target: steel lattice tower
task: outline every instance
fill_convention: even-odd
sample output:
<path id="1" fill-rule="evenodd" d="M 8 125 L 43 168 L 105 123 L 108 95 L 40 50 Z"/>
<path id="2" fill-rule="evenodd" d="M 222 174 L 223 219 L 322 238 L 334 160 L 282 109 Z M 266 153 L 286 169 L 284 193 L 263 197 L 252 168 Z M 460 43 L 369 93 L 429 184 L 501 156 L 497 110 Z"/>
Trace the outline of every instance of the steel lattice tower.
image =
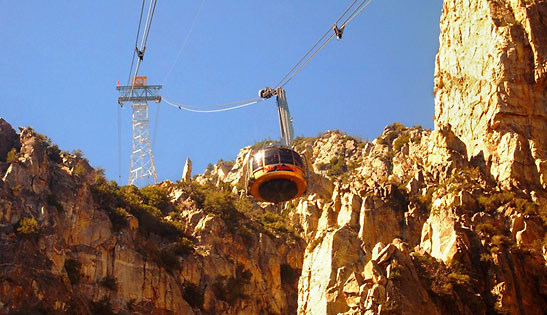
<path id="1" fill-rule="evenodd" d="M 149 135 L 148 101 L 154 101 L 158 104 L 161 100 L 161 96 L 158 95 L 162 85 L 146 85 L 146 77 L 134 77 L 131 86 L 118 86 L 117 89 L 123 95 L 118 98 L 118 102 L 123 108 L 123 103 L 128 101 L 132 102 L 132 117 L 133 135 L 131 161 L 128 185 L 134 185 L 139 179 L 148 178 L 153 178 L 155 183 L 157 183 L 157 177 Z"/>

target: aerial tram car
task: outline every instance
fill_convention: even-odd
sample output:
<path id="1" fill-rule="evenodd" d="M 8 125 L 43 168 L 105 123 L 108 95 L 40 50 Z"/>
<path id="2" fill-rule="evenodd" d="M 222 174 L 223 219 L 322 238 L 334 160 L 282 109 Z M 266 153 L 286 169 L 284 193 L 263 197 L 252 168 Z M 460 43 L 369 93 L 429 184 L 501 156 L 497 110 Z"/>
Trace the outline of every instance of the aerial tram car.
<path id="1" fill-rule="evenodd" d="M 269 87 L 259 91 L 260 98 L 269 98 L 276 95 L 281 131 L 281 138 L 278 144 L 268 146 L 251 152 L 247 164 L 247 192 L 258 200 L 265 202 L 279 203 L 291 200 L 299 197 L 305 193 L 308 185 L 308 178 L 307 161 L 299 153 L 292 149 L 292 141 L 294 137 L 294 133 L 293 126 L 284 89 L 280 88 L 274 90 Z"/>

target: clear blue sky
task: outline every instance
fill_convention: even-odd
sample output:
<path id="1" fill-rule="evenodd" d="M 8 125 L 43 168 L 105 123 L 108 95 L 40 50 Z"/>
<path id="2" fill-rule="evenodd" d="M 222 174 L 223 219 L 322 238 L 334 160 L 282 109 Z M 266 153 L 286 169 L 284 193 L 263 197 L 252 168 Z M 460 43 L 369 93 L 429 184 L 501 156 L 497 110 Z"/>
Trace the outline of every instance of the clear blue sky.
<path id="1" fill-rule="evenodd" d="M 0 1 L 0 43 L 0 116 L 15 126 L 32 126 L 66 150 L 81 149 L 94 167 L 105 167 L 107 178 L 117 180 L 121 172 L 121 184 L 127 184 L 131 147 L 131 110 L 129 104 L 121 110 L 122 146 L 122 169 L 118 170 L 118 111 L 116 81 L 127 82 L 133 52 L 141 1 L 30 1 Z M 378 136 L 386 125 L 398 121 L 408 126 L 421 125 L 431 129 L 434 110 L 433 87 L 434 61 L 438 46 L 439 24 L 442 0 L 422 1 L 376 0 L 347 26 L 342 41 L 333 40 L 285 87 L 297 136 L 314 136 L 327 130 L 338 129 L 352 135 L 372 140 Z M 267 86 L 274 86 L 331 25 L 352 1 L 284 0 L 266 2 L 253 0 L 227 1 L 204 0 L 202 10 L 182 51 L 181 46 L 203 1 L 169 1 L 159 0 L 140 73 L 148 76 L 149 84 L 163 84 L 162 96 L 173 102 L 195 105 L 209 105 L 257 97 L 258 90 Z M 179 180 L 187 155 L 194 161 L 194 173 L 202 172 L 209 162 L 234 159 L 241 148 L 269 137 L 278 139 L 279 131 L 274 98 L 253 106 L 218 114 L 201 114 L 182 111 L 166 104 L 150 103 L 150 130 L 159 180 Z"/>

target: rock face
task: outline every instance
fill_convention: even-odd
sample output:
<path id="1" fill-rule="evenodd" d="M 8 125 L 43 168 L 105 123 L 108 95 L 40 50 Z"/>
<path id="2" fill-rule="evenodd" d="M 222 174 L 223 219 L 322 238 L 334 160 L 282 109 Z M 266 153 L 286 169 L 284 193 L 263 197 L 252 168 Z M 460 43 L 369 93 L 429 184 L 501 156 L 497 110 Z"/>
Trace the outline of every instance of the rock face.
<path id="1" fill-rule="evenodd" d="M 18 136 L 9 123 L 7 123 L 4 119 L 0 118 L 0 161 L 6 161 L 7 155 L 9 151 L 13 148 L 17 149 L 20 147 L 19 140 Z"/>
<path id="2" fill-rule="evenodd" d="M 287 231 L 283 226 L 269 228 L 250 219 L 251 210 L 259 217 L 266 214 L 263 209 L 245 200 L 235 203 L 236 196 L 215 187 L 183 182 L 176 184 L 167 182 L 141 189 L 131 186 L 119 187 L 113 182 L 108 182 L 82 158 L 61 151 L 44 137 L 29 129 L 24 129 L 19 135 L 6 123 L 1 124 L 0 139 L 9 139 L 7 151 L 13 151 L 9 161 L 0 162 L 0 313 L 94 314 L 129 313 L 154 314 L 292 314 L 297 308 L 297 281 L 302 265 L 304 242 Z M 273 214 L 269 213 L 269 223 L 283 223 Z"/>
<path id="3" fill-rule="evenodd" d="M 547 195 L 545 191 L 503 190 L 501 184 L 467 158 L 466 145 L 448 128 L 432 131 L 406 127 L 396 123 L 387 127 L 381 136 L 372 142 L 363 142 L 338 132 L 327 132 L 319 138 L 298 139 L 294 149 L 308 153 L 312 183 L 305 197 L 287 203 L 281 208 L 247 199 L 242 186 L 244 162 L 250 148 L 243 149 L 235 162 L 221 161 L 193 182 L 165 183 L 140 189 L 133 186 L 118 187 L 114 182 L 108 182 L 88 165 L 85 159 L 62 152 L 31 130 L 25 129 L 19 135 L 20 147 L 10 162 L 1 162 L 0 203 L 2 210 L 0 221 L 0 310 L 7 313 L 20 311 L 93 313 L 124 312 L 196 314 L 446 314 L 479 314 L 497 312 L 536 314 L 547 308 L 545 221 L 547 217 Z"/>
<path id="4" fill-rule="evenodd" d="M 435 123 L 437 127 L 451 126 L 452 130 L 466 145 L 468 158 L 481 162 L 495 179 L 507 187 L 514 185 L 522 187 L 527 185 L 547 187 L 547 93 L 547 1 L 500 0 L 496 1 L 485 0 L 471 1 L 445 0 L 441 20 L 440 48 L 437 56 L 435 76 Z"/>
<path id="5" fill-rule="evenodd" d="M 540 281 L 526 280 L 534 277 L 545 278 L 547 270 L 544 252 L 547 248 L 545 241 L 547 212 L 545 191 L 502 190 L 503 185 L 468 159 L 465 145 L 448 127 L 431 132 L 396 124 L 386 127 L 381 136 L 372 143 L 364 143 L 337 132 L 328 132 L 313 142 L 314 153 L 310 157 L 316 175 L 331 179 L 333 188 L 330 198 L 321 197 L 314 191 L 298 202 L 293 201 L 293 220 L 308 242 L 299 283 L 298 314 L 443 314 L 447 313 L 470 314 L 501 312 L 528 314 L 541 313 L 547 302 L 546 286 Z M 344 159 L 322 155 L 338 151 Z M 523 265 L 534 266 L 525 271 Z M 345 154 L 347 147 L 355 148 Z"/>

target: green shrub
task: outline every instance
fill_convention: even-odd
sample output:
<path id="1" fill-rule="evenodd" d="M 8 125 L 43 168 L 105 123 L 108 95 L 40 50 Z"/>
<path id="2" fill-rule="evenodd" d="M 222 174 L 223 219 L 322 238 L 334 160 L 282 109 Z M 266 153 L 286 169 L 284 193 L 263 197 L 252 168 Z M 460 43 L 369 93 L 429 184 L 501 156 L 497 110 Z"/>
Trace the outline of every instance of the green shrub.
<path id="1" fill-rule="evenodd" d="M 7 154 L 6 161 L 9 163 L 13 163 L 18 161 L 18 157 L 17 150 L 16 148 L 12 148 Z"/>
<path id="2" fill-rule="evenodd" d="M 136 217 L 139 222 L 139 233 L 145 235 L 154 234 L 173 242 L 177 242 L 184 234 L 181 222 L 176 220 L 171 221 L 164 218 L 169 207 L 167 201 L 166 193 L 163 189 L 153 188 L 149 188 L 140 190 L 135 186 L 126 186 L 118 187 L 116 183 L 112 181 L 108 182 L 99 176 L 93 186 L 92 191 L 94 199 L 108 214 L 110 219 L 113 224 L 113 229 L 117 231 L 127 226 L 127 212 Z M 199 185 L 185 185 L 178 184 L 178 187 L 183 187 L 188 190 L 189 194 L 195 195 L 203 199 L 202 194 L 199 190 Z M 163 211 L 157 207 L 156 206 L 162 207 Z"/>
<path id="3" fill-rule="evenodd" d="M 203 207 L 206 212 L 211 213 L 218 215 L 222 217 L 227 212 L 231 212 L 235 210 L 235 206 L 233 202 L 233 196 L 228 192 L 210 189 L 206 193 L 204 202 Z"/>
<path id="4" fill-rule="evenodd" d="M 81 263 L 77 262 L 79 261 L 75 259 L 67 259 L 66 261 L 65 259 L 64 267 L 67 273 L 68 278 L 72 285 L 76 285 L 79 284 L 80 280 L 80 273 Z"/>
<path id="5" fill-rule="evenodd" d="M 154 208 L 145 205 L 133 210 L 135 210 L 134 214 L 137 218 L 139 222 L 139 232 L 146 235 L 152 233 L 157 235 L 168 240 L 176 241 L 184 234 L 181 228 L 176 222 L 168 221 L 157 215 L 154 210 L 158 210 Z"/>
<path id="6" fill-rule="evenodd" d="M 469 192 L 476 188 L 480 188 L 481 186 L 480 182 L 481 174 L 480 170 L 477 166 L 477 168 L 466 168 L 458 170 L 454 170 L 452 174 L 440 187 L 446 189 L 450 193 L 458 193 L 462 191 Z M 483 204 L 482 206 L 479 201 L 479 205 L 481 208 L 481 210 L 485 210 Z"/>
<path id="7" fill-rule="evenodd" d="M 154 185 L 150 185 L 140 189 L 140 192 L 144 199 L 144 203 L 155 208 L 160 209 L 161 213 L 165 215 L 168 214 L 169 206 L 169 200 L 167 192 L 164 188 Z"/>
<path id="8" fill-rule="evenodd" d="M 268 231 L 273 234 L 278 233 L 283 233 L 289 231 L 287 224 L 285 221 L 284 217 L 269 211 L 265 211 L 262 215 L 257 218 L 257 221 L 263 225 L 266 229 Z"/>
<path id="9" fill-rule="evenodd" d="M 396 280 L 401 278 L 402 274 L 401 273 L 403 269 L 403 267 L 398 261 L 394 259 L 391 263 L 391 271 L 388 279 L 392 280 Z"/>
<path id="10" fill-rule="evenodd" d="M 530 197 L 524 195 L 518 196 L 514 193 L 509 191 L 505 191 L 503 192 L 496 192 L 489 195 L 482 196 L 477 199 L 481 208 L 488 212 L 491 212 L 496 210 L 503 205 L 507 205 L 511 207 L 514 207 L 517 212 L 530 215 L 535 215 L 542 211 L 540 205 L 533 202 L 528 198 Z"/>
<path id="11" fill-rule="evenodd" d="M 80 159 L 83 158 L 83 154 L 84 155 L 82 150 L 78 149 L 74 149 L 72 152 L 72 156 L 73 155 Z"/>
<path id="12" fill-rule="evenodd" d="M 381 136 L 377 138 L 376 143 L 380 145 L 388 145 L 388 143 L 385 138 L 386 137 Z"/>
<path id="13" fill-rule="evenodd" d="M 189 198 L 195 202 L 198 208 L 203 208 L 203 203 L 205 200 L 205 195 L 204 191 L 206 191 L 205 187 L 195 182 L 190 182 L 190 183 L 179 181 L 176 186 L 176 188 L 182 190 L 183 192 L 182 198 Z"/>
<path id="14" fill-rule="evenodd" d="M 393 144 L 393 148 L 397 151 L 400 151 L 402 147 L 410 141 L 410 137 L 409 133 L 405 132 L 404 132 L 395 140 Z"/>
<path id="15" fill-rule="evenodd" d="M 268 138 L 261 141 L 257 142 L 251 146 L 251 149 L 254 150 L 259 150 L 270 145 L 278 143 L 277 142 L 277 140 L 273 140 L 269 138 Z"/>
<path id="16" fill-rule="evenodd" d="M 326 171 L 328 176 L 332 177 L 335 176 L 339 176 L 348 171 L 348 168 L 346 164 L 345 159 L 335 156 L 326 164 L 319 164 L 318 167 L 321 170 Z"/>
<path id="17" fill-rule="evenodd" d="M 56 163 L 62 163 L 62 159 L 60 155 L 61 152 L 57 144 L 53 144 L 53 145 L 48 146 L 46 150 L 48 158 L 52 161 Z"/>
<path id="18" fill-rule="evenodd" d="M 117 208 L 112 208 L 108 209 L 107 213 L 112 224 L 112 228 L 114 232 L 118 232 L 125 228 L 129 226 L 127 218 L 128 214 L 126 210 L 125 209 L 120 207 L 115 207 Z"/>
<path id="19" fill-rule="evenodd" d="M 436 294 L 440 296 L 447 296 L 449 297 L 453 295 L 453 285 L 449 282 L 444 282 L 440 281 L 438 282 L 434 282 L 432 286 L 432 291 Z"/>
<path id="20" fill-rule="evenodd" d="M 477 200 L 482 209 L 487 212 L 492 212 L 496 210 L 501 206 L 510 202 L 514 200 L 515 196 L 512 192 L 506 192 L 498 192 L 488 195 L 480 196 Z"/>
<path id="21" fill-rule="evenodd" d="M 176 243 L 171 246 L 171 252 L 176 255 L 183 257 L 193 253 L 195 250 L 195 245 L 193 241 L 188 238 L 184 236 L 182 236 L 180 241 Z"/>
<path id="22" fill-rule="evenodd" d="M 478 234 L 483 236 L 486 237 L 490 237 L 494 235 L 499 233 L 499 230 L 492 225 L 488 223 L 481 223 L 475 226 L 475 230 Z"/>
<path id="23" fill-rule="evenodd" d="M 235 163 L 234 161 L 224 161 L 223 159 L 219 159 L 217 162 L 217 166 L 218 165 L 222 164 L 223 166 L 228 168 L 231 169 L 232 169 Z"/>
<path id="24" fill-rule="evenodd" d="M 245 213 L 247 214 L 252 212 L 254 208 L 254 204 L 252 202 L 249 198 L 244 197 L 240 199 L 239 199 L 235 202 L 235 206 L 237 210 L 243 213 Z"/>
<path id="25" fill-rule="evenodd" d="M 38 143 L 40 143 L 44 148 L 49 159 L 53 162 L 58 163 L 62 163 L 61 152 L 62 152 L 59 148 L 57 144 L 53 144 L 51 138 L 41 134 L 34 131 L 29 127 L 29 128 L 34 134 Z"/>
<path id="26" fill-rule="evenodd" d="M 492 257 L 491 253 L 482 253 L 480 256 L 480 261 L 483 262 L 487 262 L 485 263 L 491 262 L 493 261 L 493 257 Z"/>
<path id="27" fill-rule="evenodd" d="M 422 254 L 415 252 L 410 256 L 416 267 L 419 276 L 426 289 L 431 293 L 441 297 L 450 297 L 454 293 L 452 284 L 448 276 L 449 272 L 447 268 L 430 255 L 426 253 L 422 255 Z"/>
<path id="28" fill-rule="evenodd" d="M 389 125 L 385 128 L 387 131 L 379 137 L 377 139 L 377 143 L 383 145 L 389 145 L 393 143 L 393 142 L 406 128 L 404 125 L 398 122 L 392 123 L 394 124 Z"/>
<path id="29" fill-rule="evenodd" d="M 117 291 L 118 287 L 117 279 L 111 276 L 107 276 L 100 280 L 99 284 L 103 287 L 107 288 L 109 290 L 114 292 Z"/>
<path id="30" fill-rule="evenodd" d="M 306 137 L 301 136 L 294 138 L 292 142 L 293 148 L 298 151 L 302 151 L 308 143 L 309 144 L 313 144 L 317 139 L 317 137 Z"/>
<path id="31" fill-rule="evenodd" d="M 222 218 L 231 232 L 236 232 L 244 215 L 237 210 L 235 204 L 235 195 L 228 191 L 219 191 L 212 187 L 203 187 L 202 192 L 205 197 L 203 203 L 203 210 L 207 213 L 214 214 Z"/>
<path id="32" fill-rule="evenodd" d="M 25 217 L 20 220 L 18 224 L 17 231 L 18 232 L 24 235 L 28 235 L 37 234 L 39 233 L 39 228 L 38 223 L 35 218 L 29 217 Z"/>
<path id="33" fill-rule="evenodd" d="M 513 244 L 512 243 L 512 239 L 504 235 L 496 235 L 492 237 L 492 244 L 497 247 L 501 247 L 509 245 Z"/>
<path id="34" fill-rule="evenodd" d="M 451 272 L 448 276 L 448 277 L 452 283 L 459 285 L 465 286 L 470 285 L 471 281 L 471 277 L 469 275 L 458 272 Z"/>
<path id="35" fill-rule="evenodd" d="M 73 172 L 75 176 L 81 177 L 85 176 L 87 172 L 86 171 L 85 162 L 84 162 L 81 160 L 79 160 L 74 168 Z"/>
<path id="36" fill-rule="evenodd" d="M 524 213 L 531 214 L 536 212 L 535 209 L 535 204 L 526 199 L 518 197 L 513 198 L 515 199 L 510 200 L 509 204 L 515 207 L 516 211 L 520 213 Z"/>
<path id="37" fill-rule="evenodd" d="M 537 211 L 537 212 L 539 216 L 543 222 L 544 225 L 547 226 L 547 205 L 543 204 L 544 205 L 538 206 Z"/>

